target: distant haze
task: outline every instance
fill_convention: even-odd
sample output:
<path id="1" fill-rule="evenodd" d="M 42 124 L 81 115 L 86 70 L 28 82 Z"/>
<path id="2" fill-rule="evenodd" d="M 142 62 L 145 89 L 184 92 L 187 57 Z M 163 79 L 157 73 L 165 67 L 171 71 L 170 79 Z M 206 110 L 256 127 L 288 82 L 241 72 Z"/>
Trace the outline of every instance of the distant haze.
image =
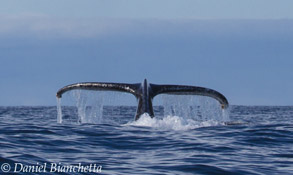
<path id="1" fill-rule="evenodd" d="M 36 1 L 32 0 L 24 1 L 1 1 L 0 6 L 0 105 L 56 105 L 55 94 L 58 89 L 70 83 L 92 81 L 137 83 L 146 78 L 152 83 L 163 84 L 182 84 L 209 87 L 224 94 L 231 104 L 248 105 L 293 105 L 293 80 L 293 58 L 293 11 L 288 9 L 293 6 L 293 1 L 283 1 L 276 3 L 272 1 L 225 1 L 221 3 L 214 1 L 179 1 L 171 0 L 169 4 L 164 5 L 167 1 L 110 1 L 79 1 L 75 0 L 69 1 Z M 243 10 L 239 10 L 242 4 Z"/>

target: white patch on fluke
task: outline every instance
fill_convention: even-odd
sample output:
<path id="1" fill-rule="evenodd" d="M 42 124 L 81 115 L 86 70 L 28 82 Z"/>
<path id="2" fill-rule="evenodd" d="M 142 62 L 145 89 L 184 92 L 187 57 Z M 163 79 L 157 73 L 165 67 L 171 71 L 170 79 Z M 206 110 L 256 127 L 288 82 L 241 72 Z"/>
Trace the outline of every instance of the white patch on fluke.
<path id="1" fill-rule="evenodd" d="M 187 119 L 177 116 L 165 116 L 165 117 L 161 119 L 157 118 L 156 117 L 152 118 L 146 113 L 145 113 L 136 121 L 129 122 L 125 125 L 132 126 L 142 126 L 165 130 L 188 130 L 203 127 L 215 126 L 219 125 L 223 125 L 223 122 L 216 121 L 212 120 L 200 122 L 201 121 L 196 121 L 192 119 Z"/>

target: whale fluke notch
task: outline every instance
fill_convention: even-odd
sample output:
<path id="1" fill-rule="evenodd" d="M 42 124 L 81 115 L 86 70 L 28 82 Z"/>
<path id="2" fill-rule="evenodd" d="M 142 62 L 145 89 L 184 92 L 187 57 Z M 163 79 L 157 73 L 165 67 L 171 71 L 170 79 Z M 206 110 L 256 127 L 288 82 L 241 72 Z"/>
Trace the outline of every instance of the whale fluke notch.
<path id="1" fill-rule="evenodd" d="M 133 94 L 138 100 L 138 105 L 135 120 L 138 120 L 140 116 L 144 113 L 148 113 L 150 117 L 154 117 L 153 107 L 152 105 L 152 101 L 154 97 L 160 94 L 183 95 L 196 95 L 212 97 L 218 101 L 223 109 L 228 108 L 229 104 L 225 96 L 218 92 L 214 90 L 202 87 L 193 86 L 177 85 L 168 85 L 148 84 L 146 78 L 143 83 L 132 84 L 118 83 L 93 82 L 79 83 L 68 85 L 60 89 L 56 94 L 57 98 L 61 98 L 63 93 L 71 90 L 80 89 L 88 90 L 103 91 L 114 91 L 125 92 Z"/>

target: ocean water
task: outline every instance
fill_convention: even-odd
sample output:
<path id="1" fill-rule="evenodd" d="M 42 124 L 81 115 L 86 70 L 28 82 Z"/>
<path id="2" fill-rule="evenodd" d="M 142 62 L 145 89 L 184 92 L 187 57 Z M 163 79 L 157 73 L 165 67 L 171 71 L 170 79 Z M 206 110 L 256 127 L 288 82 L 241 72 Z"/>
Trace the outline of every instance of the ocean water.
<path id="1" fill-rule="evenodd" d="M 277 174 L 293 174 L 293 107 L 263 106 L 231 106 L 229 116 L 225 121 L 218 118 L 190 118 L 173 114 L 166 114 L 166 105 L 154 107 L 157 117 L 153 119 L 144 114 L 138 122 L 133 121 L 136 108 L 127 106 L 102 106 L 102 119 L 99 115 L 100 109 L 95 108 L 97 120 L 90 120 L 78 116 L 78 110 L 74 107 L 66 106 L 62 108 L 62 123 L 57 123 L 57 111 L 56 106 L 32 107 L 0 107 L 0 174 L 122 174 L 166 174 L 170 175 L 179 174 L 230 174 L 237 175 L 260 174 L 272 175 Z M 203 115 L 197 112 L 198 116 Z M 84 115 L 89 115 L 85 111 Z"/>

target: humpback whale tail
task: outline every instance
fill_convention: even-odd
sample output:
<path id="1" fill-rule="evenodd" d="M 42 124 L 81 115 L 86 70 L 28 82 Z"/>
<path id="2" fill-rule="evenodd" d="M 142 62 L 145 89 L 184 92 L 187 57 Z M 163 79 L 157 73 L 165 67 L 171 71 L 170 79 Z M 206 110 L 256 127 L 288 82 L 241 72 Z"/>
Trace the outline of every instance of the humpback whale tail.
<path id="1" fill-rule="evenodd" d="M 150 117 L 154 117 L 152 101 L 154 97 L 160 94 L 183 95 L 195 95 L 206 96 L 211 97 L 215 99 L 220 103 L 222 108 L 224 109 L 228 107 L 228 102 L 224 95 L 214 90 L 202 87 L 193 86 L 177 85 L 166 85 L 148 84 L 146 79 L 141 83 L 134 84 L 116 83 L 94 82 L 79 83 L 68 85 L 60 89 L 56 94 L 57 98 L 61 98 L 63 93 L 71 90 L 78 89 L 90 90 L 103 91 L 117 91 L 130 93 L 134 95 L 138 100 L 138 105 L 135 120 L 138 120 L 143 113 L 148 113 Z"/>

